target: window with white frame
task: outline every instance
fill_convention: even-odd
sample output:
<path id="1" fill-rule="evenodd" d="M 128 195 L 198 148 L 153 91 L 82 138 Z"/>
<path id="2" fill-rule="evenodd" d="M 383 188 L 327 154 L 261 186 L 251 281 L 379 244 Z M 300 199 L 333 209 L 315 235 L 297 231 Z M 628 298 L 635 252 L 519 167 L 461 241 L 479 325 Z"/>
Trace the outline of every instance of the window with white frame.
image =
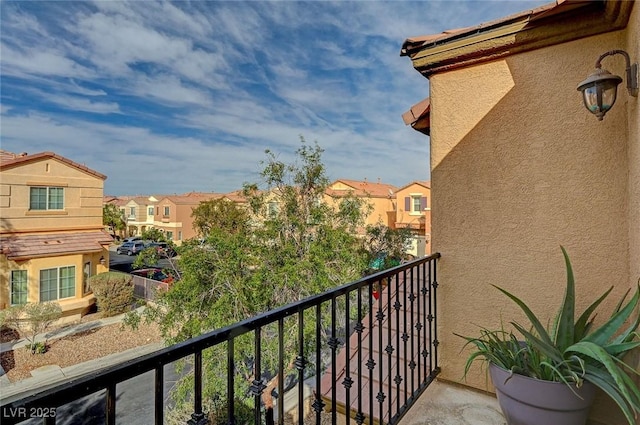
<path id="1" fill-rule="evenodd" d="M 149 216 L 153 216 L 154 214 L 154 207 L 152 206 L 150 207 L 148 207 L 148 214 Z"/>
<path id="2" fill-rule="evenodd" d="M 75 266 L 66 266 L 63 267 L 40 270 L 40 302 L 44 302 L 49 301 L 66 298 L 70 298 L 75 296 Z"/>
<path id="3" fill-rule="evenodd" d="M 267 203 L 267 216 L 270 218 L 276 218 L 279 211 L 279 207 L 278 202 L 274 201 L 272 201 Z"/>
<path id="4" fill-rule="evenodd" d="M 135 218 L 136 216 L 136 208 L 134 207 L 129 207 L 129 218 Z"/>
<path id="5" fill-rule="evenodd" d="M 30 210 L 64 210 L 64 188 L 60 187 L 30 187 Z"/>
<path id="6" fill-rule="evenodd" d="M 11 305 L 25 304 L 27 301 L 28 280 L 27 279 L 27 270 L 12 270 L 11 273 Z"/>
<path id="7" fill-rule="evenodd" d="M 411 213 L 409 214 L 415 215 L 422 214 L 423 211 L 427 209 L 427 198 L 421 194 L 409 194 L 411 195 L 405 198 L 405 211 Z"/>
<path id="8" fill-rule="evenodd" d="M 173 233 L 172 231 L 168 231 L 167 230 L 166 235 L 167 240 L 173 240 Z"/>
<path id="9" fill-rule="evenodd" d="M 170 214 L 170 206 L 164 206 L 164 214 L 162 214 L 166 217 L 168 217 Z"/>

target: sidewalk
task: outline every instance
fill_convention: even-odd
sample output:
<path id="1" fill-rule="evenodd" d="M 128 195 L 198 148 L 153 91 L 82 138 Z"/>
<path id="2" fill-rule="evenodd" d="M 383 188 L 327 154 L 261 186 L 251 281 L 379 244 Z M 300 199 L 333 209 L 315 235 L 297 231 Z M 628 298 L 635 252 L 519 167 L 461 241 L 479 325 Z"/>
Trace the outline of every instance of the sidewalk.
<path id="1" fill-rule="evenodd" d="M 0 400 L 3 404 L 22 398 L 69 379 L 144 355 L 165 347 L 162 342 L 142 346 L 63 368 L 57 365 L 48 365 L 31 371 L 32 377 L 14 383 L 10 382 L 5 373 L 0 366 Z M 36 342 L 58 339 L 73 334 L 121 322 L 125 315 L 122 315 L 81 323 L 64 326 L 37 337 Z M 0 344 L 0 352 L 10 351 L 27 346 L 28 342 L 25 338 Z"/>

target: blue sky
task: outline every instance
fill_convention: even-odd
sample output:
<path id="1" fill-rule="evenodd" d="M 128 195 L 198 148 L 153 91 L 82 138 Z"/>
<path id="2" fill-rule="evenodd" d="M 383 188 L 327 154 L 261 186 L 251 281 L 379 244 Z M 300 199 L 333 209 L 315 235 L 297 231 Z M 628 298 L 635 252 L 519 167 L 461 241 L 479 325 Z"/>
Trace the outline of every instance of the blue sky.
<path id="1" fill-rule="evenodd" d="M 1 1 L 1 148 L 13 152 L 53 151 L 107 175 L 105 194 L 162 194 L 195 191 L 227 192 L 241 188 L 243 182 L 259 182 L 258 173 L 265 148 L 275 152 L 283 161 L 291 161 L 302 135 L 309 142 L 317 141 L 325 151 L 323 156 L 330 180 L 341 178 L 387 182 L 399 186 L 430 178 L 428 138 L 404 125 L 401 114 L 428 95 L 428 81 L 412 68 L 410 59 L 398 56 L 404 39 L 477 24 L 547 3 L 543 1 L 511 1 L 357 1 L 325 2 L 193 1 L 189 2 L 113 1 L 84 2 L 64 1 Z"/>

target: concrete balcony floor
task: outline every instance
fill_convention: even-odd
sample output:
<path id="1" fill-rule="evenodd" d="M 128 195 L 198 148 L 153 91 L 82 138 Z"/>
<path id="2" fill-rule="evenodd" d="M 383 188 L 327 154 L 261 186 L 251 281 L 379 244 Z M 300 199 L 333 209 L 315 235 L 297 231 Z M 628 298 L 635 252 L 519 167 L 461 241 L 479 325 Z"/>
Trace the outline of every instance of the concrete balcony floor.
<path id="1" fill-rule="evenodd" d="M 399 423 L 399 425 L 507 425 L 501 412 L 496 397 L 458 386 L 436 381 L 429 386 L 418 400 L 409 410 Z"/>

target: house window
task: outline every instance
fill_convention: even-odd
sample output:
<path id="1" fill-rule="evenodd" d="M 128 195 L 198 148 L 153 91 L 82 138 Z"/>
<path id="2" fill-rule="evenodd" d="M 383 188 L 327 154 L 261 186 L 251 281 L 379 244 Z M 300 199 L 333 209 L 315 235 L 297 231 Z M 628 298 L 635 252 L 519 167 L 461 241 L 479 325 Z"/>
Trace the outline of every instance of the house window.
<path id="1" fill-rule="evenodd" d="M 87 262 L 84 264 L 83 273 L 83 294 L 87 294 L 91 292 L 91 290 L 89 284 L 89 279 L 91 276 L 91 262 Z"/>
<path id="2" fill-rule="evenodd" d="M 148 214 L 149 216 L 153 216 L 154 214 L 154 207 L 148 207 Z"/>
<path id="3" fill-rule="evenodd" d="M 180 240 L 178 241 L 182 240 L 182 231 L 178 231 L 178 239 L 176 240 Z"/>
<path id="4" fill-rule="evenodd" d="M 167 217 L 170 215 L 170 206 L 164 206 L 164 216 Z"/>
<path id="5" fill-rule="evenodd" d="M 129 207 L 129 218 L 135 218 L 136 214 L 136 208 L 134 207 Z"/>
<path id="6" fill-rule="evenodd" d="M 166 238 L 169 240 L 173 240 L 173 232 L 171 231 L 167 231 L 166 234 Z"/>
<path id="7" fill-rule="evenodd" d="M 30 187 L 30 210 L 60 210 L 64 209 L 64 188 L 60 187 Z"/>
<path id="8" fill-rule="evenodd" d="M 427 198 L 420 194 L 412 195 L 405 198 L 405 211 L 406 211 L 412 214 L 421 214 L 427 207 Z"/>
<path id="9" fill-rule="evenodd" d="M 274 218 L 277 216 L 279 208 L 278 207 L 278 203 L 273 201 L 272 202 L 268 202 L 267 207 L 267 214 L 269 218 Z"/>
<path id="10" fill-rule="evenodd" d="M 64 267 L 40 270 L 40 302 L 52 301 L 58 299 L 74 297 L 75 295 L 75 266 L 68 266 Z"/>
<path id="11" fill-rule="evenodd" d="M 13 270 L 11 273 L 11 305 L 25 304 L 27 301 L 27 288 L 28 284 L 27 279 L 27 270 Z"/>

